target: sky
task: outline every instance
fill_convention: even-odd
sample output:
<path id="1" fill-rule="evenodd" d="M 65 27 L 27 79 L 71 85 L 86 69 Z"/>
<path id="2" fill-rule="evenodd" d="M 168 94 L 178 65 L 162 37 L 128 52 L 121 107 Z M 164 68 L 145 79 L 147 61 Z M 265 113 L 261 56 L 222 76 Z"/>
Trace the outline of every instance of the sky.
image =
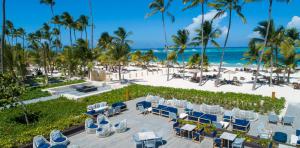
<path id="1" fill-rule="evenodd" d="M 133 48 L 159 48 L 164 46 L 164 39 L 162 26 L 161 15 L 158 14 L 146 19 L 145 15 L 150 12 L 148 5 L 152 0 L 92 0 L 95 29 L 94 33 L 95 39 L 95 45 L 97 40 L 103 32 L 108 32 L 111 34 L 119 27 L 123 27 L 128 31 L 134 32 L 129 38 L 135 42 L 132 45 Z M 39 3 L 39 0 L 7 0 L 7 6 L 6 11 L 7 15 L 7 19 L 12 21 L 16 27 L 23 27 L 27 33 L 35 31 L 40 28 L 44 22 L 49 22 L 51 15 L 50 7 Z M 248 21 L 245 25 L 235 13 L 233 13 L 232 27 L 229 38 L 228 45 L 230 47 L 246 47 L 251 37 L 257 36 L 257 33 L 253 32 L 254 27 L 260 22 L 267 19 L 268 5 L 267 0 L 263 0 L 263 2 L 257 2 L 244 5 L 242 11 Z M 175 34 L 180 29 L 188 29 L 193 37 L 195 27 L 196 28 L 200 28 L 201 16 L 200 6 L 189 10 L 181 11 L 184 6 L 180 0 L 174 0 L 169 10 L 175 17 L 175 21 L 173 24 L 168 17 L 166 20 L 168 42 L 171 46 L 172 44 L 171 36 Z M 284 3 L 274 2 L 272 15 L 275 21 L 276 26 L 293 27 L 300 29 L 300 0 L 293 0 L 288 4 Z M 66 11 L 70 13 L 76 19 L 82 14 L 89 15 L 89 9 L 88 0 L 56 0 L 56 3 L 54 7 L 54 14 L 60 14 Z M 215 21 L 214 26 L 220 28 L 223 32 L 223 34 L 218 41 L 221 46 L 224 42 L 225 35 L 228 30 L 228 14 L 224 14 L 222 17 Z M 206 20 L 211 19 L 216 12 L 209 7 L 205 7 L 205 16 Z M 62 31 L 63 43 L 68 44 L 69 42 L 68 31 Z"/>

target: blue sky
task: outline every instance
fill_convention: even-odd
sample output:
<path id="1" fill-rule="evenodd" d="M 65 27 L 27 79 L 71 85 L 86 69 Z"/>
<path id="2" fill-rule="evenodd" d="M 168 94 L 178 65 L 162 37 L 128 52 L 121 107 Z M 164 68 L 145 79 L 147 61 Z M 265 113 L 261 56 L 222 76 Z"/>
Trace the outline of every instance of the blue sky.
<path id="1" fill-rule="evenodd" d="M 152 0 L 93 0 L 93 10 L 95 26 L 95 40 L 98 39 L 102 32 L 106 31 L 111 33 L 120 26 L 124 27 L 126 30 L 134 32 L 130 39 L 134 41 L 133 48 L 154 48 L 163 47 L 164 41 L 162 30 L 161 15 L 156 15 L 145 20 L 146 13 L 149 12 L 148 5 Z M 12 20 L 16 27 L 22 27 L 26 29 L 26 32 L 31 32 L 36 30 L 41 27 L 42 24 L 50 20 L 51 16 L 50 8 L 39 3 L 39 0 L 7 0 L 7 19 Z M 234 14 L 232 28 L 229 41 L 229 46 L 236 47 L 247 46 L 250 37 L 254 35 L 253 29 L 259 21 L 266 20 L 267 16 L 267 0 L 263 2 L 252 3 L 244 6 L 243 12 L 247 19 L 247 24 L 243 24 L 241 20 Z M 200 15 L 200 7 L 182 12 L 183 5 L 180 0 L 174 0 L 170 10 L 176 17 L 176 21 L 172 24 L 168 18 L 166 21 L 169 44 L 171 42 L 171 35 L 175 34 L 177 30 L 185 28 L 193 23 L 193 18 L 194 18 Z M 274 2 L 273 17 L 277 26 L 282 25 L 286 27 L 294 16 L 294 19 L 290 26 L 294 26 L 300 28 L 300 0 L 293 0 L 290 4 Z M 76 18 L 82 14 L 89 15 L 88 2 L 87 0 L 57 0 L 54 9 L 55 14 L 60 14 L 65 11 L 69 12 Z M 224 17 L 215 25 L 225 30 L 228 21 L 228 17 Z M 63 32 L 64 43 L 68 43 L 68 32 Z M 224 36 L 218 40 L 220 44 L 223 44 Z M 211 14 L 210 8 L 206 8 L 206 13 Z"/>

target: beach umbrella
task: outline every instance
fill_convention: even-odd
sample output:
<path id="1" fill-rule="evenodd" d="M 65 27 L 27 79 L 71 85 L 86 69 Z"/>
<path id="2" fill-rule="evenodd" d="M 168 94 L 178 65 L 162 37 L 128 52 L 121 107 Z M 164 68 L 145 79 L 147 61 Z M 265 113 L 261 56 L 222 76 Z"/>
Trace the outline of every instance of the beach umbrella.
<path id="1" fill-rule="evenodd" d="M 223 72 L 229 75 L 229 80 L 232 78 L 230 76 L 237 73 L 236 71 L 228 70 Z"/>

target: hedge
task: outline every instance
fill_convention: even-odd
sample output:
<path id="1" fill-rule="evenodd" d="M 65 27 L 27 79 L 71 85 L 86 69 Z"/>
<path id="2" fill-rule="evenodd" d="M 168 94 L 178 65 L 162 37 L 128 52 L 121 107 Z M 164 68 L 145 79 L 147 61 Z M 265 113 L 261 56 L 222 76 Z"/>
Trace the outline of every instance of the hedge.
<path id="1" fill-rule="evenodd" d="M 123 88 L 103 93 L 99 95 L 81 99 L 77 101 L 69 100 L 62 97 L 56 100 L 54 100 L 27 105 L 28 110 L 36 114 L 39 120 L 29 125 L 20 123 L 15 120 L 18 116 L 22 115 L 22 112 L 20 108 L 13 108 L 0 111 L 0 147 L 17 147 L 23 144 L 31 142 L 33 137 L 37 135 L 43 135 L 48 137 L 51 130 L 56 129 L 63 130 L 72 126 L 84 123 L 85 116 L 83 114 L 86 110 L 86 106 L 98 102 L 105 101 L 111 104 L 115 102 L 133 99 L 151 94 L 155 94 L 167 98 L 175 97 L 179 99 L 186 99 L 196 103 L 220 104 L 229 109 L 234 107 L 238 107 L 242 109 L 246 109 L 257 110 L 263 113 L 275 110 L 278 113 L 284 106 L 284 98 L 274 100 L 269 97 L 265 97 L 253 95 L 230 93 L 219 93 L 204 91 L 183 89 L 137 85 L 134 84 Z"/>

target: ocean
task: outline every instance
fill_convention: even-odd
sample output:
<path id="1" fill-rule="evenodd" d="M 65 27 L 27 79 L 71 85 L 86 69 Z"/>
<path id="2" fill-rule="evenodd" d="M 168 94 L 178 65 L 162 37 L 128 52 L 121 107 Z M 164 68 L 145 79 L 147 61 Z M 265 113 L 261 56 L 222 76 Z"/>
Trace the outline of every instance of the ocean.
<path id="1" fill-rule="evenodd" d="M 249 49 L 246 47 L 229 47 L 225 49 L 224 60 L 223 65 L 227 67 L 243 67 L 248 61 L 241 59 L 243 58 L 243 54 Z M 217 48 L 207 48 L 206 50 L 206 54 L 208 57 L 210 66 L 211 65 L 218 65 L 220 61 L 221 51 L 221 49 Z M 167 55 L 165 50 L 162 48 L 153 48 L 149 49 L 133 49 L 132 52 L 134 52 L 137 50 L 139 50 L 144 53 L 145 52 L 152 49 L 154 52 L 155 56 L 159 57 L 158 58 L 158 61 L 165 60 Z M 187 48 L 184 53 L 185 62 L 187 62 L 188 61 L 190 56 L 194 55 L 196 53 L 201 53 L 201 48 Z M 182 59 L 180 55 L 178 58 L 178 62 L 181 63 L 182 61 Z M 298 48 L 297 52 L 300 53 L 300 51 Z M 300 64 L 300 63 L 298 63 L 298 67 Z M 169 52 L 171 51 L 170 49 Z"/>

